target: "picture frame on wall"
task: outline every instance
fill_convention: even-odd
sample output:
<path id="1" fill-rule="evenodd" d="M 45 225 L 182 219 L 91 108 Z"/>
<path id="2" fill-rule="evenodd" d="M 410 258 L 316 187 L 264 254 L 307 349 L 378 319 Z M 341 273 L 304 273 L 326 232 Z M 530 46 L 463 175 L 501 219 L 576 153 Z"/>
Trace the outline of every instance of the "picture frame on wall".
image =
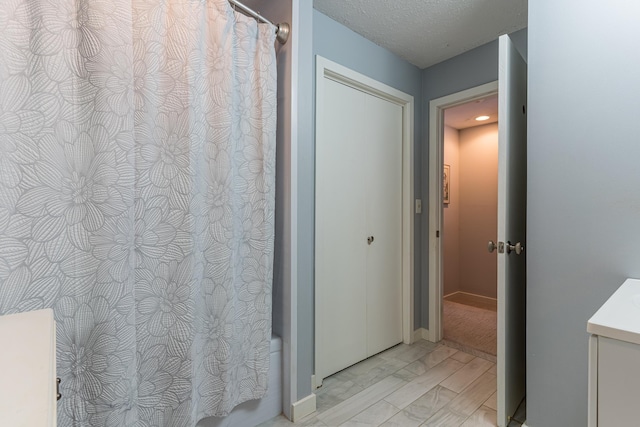
<path id="1" fill-rule="evenodd" d="M 443 167 L 443 194 L 443 203 L 445 204 L 449 204 L 450 202 L 450 165 L 444 164 Z"/>

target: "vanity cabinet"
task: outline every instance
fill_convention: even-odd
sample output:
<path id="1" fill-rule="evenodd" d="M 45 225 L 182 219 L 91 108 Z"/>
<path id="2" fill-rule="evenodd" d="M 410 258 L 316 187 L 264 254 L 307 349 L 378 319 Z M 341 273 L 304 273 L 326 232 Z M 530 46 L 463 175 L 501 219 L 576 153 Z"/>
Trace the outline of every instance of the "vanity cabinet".
<path id="1" fill-rule="evenodd" d="M 16 427 L 51 427 L 56 426 L 56 408 L 57 394 L 55 352 L 56 344 L 54 315 L 51 309 L 0 316 L 0 425 Z"/>
<path id="2" fill-rule="evenodd" d="M 605 303 L 588 322 L 587 331 L 592 334 L 589 339 L 589 402 L 588 427 L 628 426 L 639 425 L 638 405 L 640 396 L 640 280 L 627 279 L 623 284 Z"/>

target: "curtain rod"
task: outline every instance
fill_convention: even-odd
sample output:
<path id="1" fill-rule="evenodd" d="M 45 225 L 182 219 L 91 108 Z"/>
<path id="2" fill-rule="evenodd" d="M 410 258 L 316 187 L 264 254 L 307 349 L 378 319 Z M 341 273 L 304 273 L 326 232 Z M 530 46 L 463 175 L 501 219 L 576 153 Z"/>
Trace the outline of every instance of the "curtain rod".
<path id="1" fill-rule="evenodd" d="M 259 13 L 248 7 L 237 0 L 227 0 L 232 4 L 238 7 L 245 12 L 251 16 L 262 22 L 269 24 L 275 28 L 277 39 L 281 44 L 285 44 L 288 39 L 290 31 L 290 27 L 288 23 L 283 23 L 275 24 L 263 16 Z"/>

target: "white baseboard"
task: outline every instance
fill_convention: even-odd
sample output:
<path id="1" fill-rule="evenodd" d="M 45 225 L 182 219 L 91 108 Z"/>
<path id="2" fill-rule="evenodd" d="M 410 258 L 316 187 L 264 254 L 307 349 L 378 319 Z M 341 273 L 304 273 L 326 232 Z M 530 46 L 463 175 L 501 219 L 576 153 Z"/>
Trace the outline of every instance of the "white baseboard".
<path id="1" fill-rule="evenodd" d="M 470 296 L 481 299 L 485 299 L 493 301 L 497 301 L 497 299 L 496 298 L 488 297 L 482 295 L 474 294 L 469 292 L 461 291 L 456 291 L 451 293 L 444 296 L 443 295 L 443 299 L 447 299 L 445 298 L 458 294 L 462 294 Z"/>
<path id="2" fill-rule="evenodd" d="M 298 401 L 293 403 L 291 411 L 291 421 L 294 422 L 298 421 L 316 411 L 316 395 L 313 393 L 308 396 Z"/>
<path id="3" fill-rule="evenodd" d="M 413 338 L 412 342 L 415 342 L 422 339 L 427 340 L 429 340 L 429 333 L 428 329 L 422 328 L 413 331 Z"/>

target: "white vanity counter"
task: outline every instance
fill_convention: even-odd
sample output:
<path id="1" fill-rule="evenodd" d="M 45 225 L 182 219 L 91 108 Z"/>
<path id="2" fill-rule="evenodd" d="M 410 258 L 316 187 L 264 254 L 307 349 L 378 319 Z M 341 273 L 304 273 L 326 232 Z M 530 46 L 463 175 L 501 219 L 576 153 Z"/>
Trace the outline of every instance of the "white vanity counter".
<path id="1" fill-rule="evenodd" d="M 618 289 L 601 307 L 591 318 L 588 322 L 587 331 L 592 334 L 620 340 L 636 344 L 640 344 L 640 280 L 634 279 L 627 279 Z"/>

